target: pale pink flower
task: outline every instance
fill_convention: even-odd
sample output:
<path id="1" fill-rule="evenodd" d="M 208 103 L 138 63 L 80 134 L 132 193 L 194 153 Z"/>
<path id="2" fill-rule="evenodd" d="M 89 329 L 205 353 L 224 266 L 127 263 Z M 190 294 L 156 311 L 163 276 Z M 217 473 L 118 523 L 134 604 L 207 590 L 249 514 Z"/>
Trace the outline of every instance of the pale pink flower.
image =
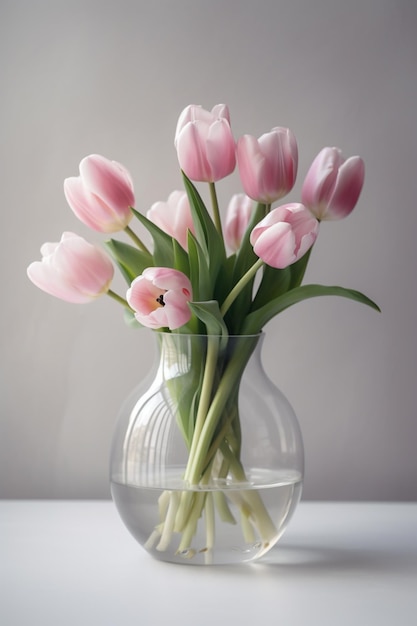
<path id="1" fill-rule="evenodd" d="M 276 268 L 282 269 L 292 264 L 298 260 L 308 251 L 315 241 L 318 235 L 319 223 L 312 215 L 308 209 L 299 203 L 289 203 L 276 208 L 270 212 L 267 216 L 256 225 L 251 234 L 250 240 L 255 252 L 266 264 Z"/>
<path id="2" fill-rule="evenodd" d="M 87 303 L 107 292 L 114 274 L 114 269 L 111 261 L 102 249 L 79 236 L 70 232 L 64 232 L 59 243 L 45 243 L 41 248 L 42 260 L 31 263 L 27 269 L 28 277 L 37 287 L 51 295 L 71 303 Z"/>
<path id="3" fill-rule="evenodd" d="M 194 226 L 188 197 L 185 191 L 176 190 L 171 193 L 166 202 L 160 201 L 153 204 L 147 213 L 147 217 L 161 229 L 179 242 L 182 247 L 187 250 L 187 245 L 188 231 L 195 234 Z"/>
<path id="4" fill-rule="evenodd" d="M 127 301 L 135 313 L 135 317 L 142 325 L 154 329 L 165 327 L 173 330 L 182 326 L 188 322 L 191 316 L 191 311 L 187 304 L 192 298 L 192 289 L 190 281 L 186 275 L 177 270 L 164 267 L 151 267 L 144 270 L 142 274 L 133 281 L 127 292 Z"/>
<path id="5" fill-rule="evenodd" d="M 236 164 L 235 143 L 231 129 L 229 112 L 227 106 L 221 104 L 215 106 L 210 112 L 197 105 L 190 105 L 184 109 L 178 120 L 175 137 L 175 144 L 180 166 L 189 179 L 194 181 L 215 182 L 227 176 L 233 172 Z"/>
<path id="6" fill-rule="evenodd" d="M 277 126 L 270 132 L 263 135 L 258 139 L 250 135 L 245 135 L 238 140 L 237 147 L 237 160 L 240 177 L 245 193 L 254 200 L 261 203 L 269 204 L 286 195 L 293 187 L 296 179 L 298 164 L 298 150 L 296 140 L 291 130 Z"/>
<path id="7" fill-rule="evenodd" d="M 301 198 L 303 202 L 319 220 L 336 220 L 346 217 L 353 209 L 357 202 L 364 183 L 364 163 L 360 156 L 352 156 L 345 161 L 339 148 L 333 147 L 326 147 L 321 150 L 314 160 L 309 169 L 302 187 Z"/>
<path id="8" fill-rule="evenodd" d="M 67 178 L 64 182 L 64 192 L 68 203 L 75 214 L 84 224 L 97 231 L 107 233 L 116 232 L 124 229 L 128 224 L 133 216 L 131 209 L 135 201 L 132 181 L 129 173 L 123 165 L 99 155 L 94 154 L 84 158 L 79 165 L 80 176 Z"/>
<path id="9" fill-rule="evenodd" d="M 227 207 L 224 234 L 225 240 L 227 245 L 233 252 L 237 251 L 240 246 L 243 236 L 246 231 L 248 225 L 253 212 L 253 200 L 243 193 L 233 195 Z"/>

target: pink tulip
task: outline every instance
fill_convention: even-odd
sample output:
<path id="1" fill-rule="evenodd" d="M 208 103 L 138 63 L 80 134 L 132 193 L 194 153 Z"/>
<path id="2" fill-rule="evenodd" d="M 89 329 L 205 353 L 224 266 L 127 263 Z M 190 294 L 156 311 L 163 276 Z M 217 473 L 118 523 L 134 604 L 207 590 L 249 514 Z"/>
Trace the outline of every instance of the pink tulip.
<path id="1" fill-rule="evenodd" d="M 187 250 L 187 246 L 188 230 L 195 234 L 194 226 L 188 197 L 185 191 L 173 191 L 169 196 L 167 202 L 160 201 L 153 204 L 147 213 L 147 217 L 160 228 L 178 241 L 183 248 Z"/>
<path id="2" fill-rule="evenodd" d="M 296 179 L 298 163 L 298 150 L 296 140 L 292 132 L 288 128 L 276 127 L 270 132 L 263 135 L 258 139 L 250 135 L 245 135 L 239 139 L 237 146 L 237 159 L 240 177 L 245 193 L 254 200 L 262 203 L 269 204 L 286 195 L 293 187 Z"/>
<path id="3" fill-rule="evenodd" d="M 223 178 L 232 173 L 236 165 L 235 144 L 230 125 L 229 111 L 226 105 L 216 105 L 210 112 L 197 105 L 189 105 L 180 115 L 176 128 L 175 143 L 180 167 L 189 178 L 194 181 L 214 182 Z"/>
<path id="4" fill-rule="evenodd" d="M 28 277 L 36 286 L 49 294 L 71 303 L 87 303 L 107 292 L 113 277 L 114 269 L 110 260 L 102 249 L 90 243 L 78 235 L 68 232 L 64 232 L 59 243 L 45 243 L 41 248 L 42 260 L 31 264 L 27 270 Z"/>
<path id="5" fill-rule="evenodd" d="M 130 221 L 133 215 L 131 209 L 135 201 L 132 181 L 129 173 L 123 165 L 99 155 L 89 155 L 82 160 L 79 167 L 80 176 L 68 178 L 64 181 L 64 192 L 68 203 L 75 214 L 84 224 L 97 231 L 107 233 L 116 232 L 124 229 Z"/>
<path id="6" fill-rule="evenodd" d="M 358 155 L 345 160 L 342 156 L 341 151 L 337 148 L 326 147 L 321 150 L 312 163 L 304 181 L 301 194 L 302 201 L 319 220 L 334 220 L 346 217 L 354 208 L 358 200 L 364 181 L 364 162 Z"/>
<path id="7" fill-rule="evenodd" d="M 227 246 L 233 251 L 237 251 L 240 246 L 243 236 L 246 230 L 253 212 L 253 203 L 252 199 L 242 193 L 240 194 L 235 194 L 231 199 L 227 208 L 224 235 Z"/>
<path id="8" fill-rule="evenodd" d="M 188 277 L 178 270 L 164 267 L 152 267 L 144 270 L 142 274 L 133 281 L 127 292 L 127 301 L 135 313 L 136 319 L 144 326 L 155 329 L 166 327 L 173 330 L 182 326 L 188 322 L 192 314 L 187 304 L 192 298 L 192 288 Z"/>
<path id="9" fill-rule="evenodd" d="M 319 223 L 311 214 L 309 210 L 300 203 L 290 203 L 278 207 L 270 212 L 252 231 L 250 240 L 256 254 L 267 264 L 275 268 L 283 269 L 300 259 L 312 246 L 318 236 Z"/>

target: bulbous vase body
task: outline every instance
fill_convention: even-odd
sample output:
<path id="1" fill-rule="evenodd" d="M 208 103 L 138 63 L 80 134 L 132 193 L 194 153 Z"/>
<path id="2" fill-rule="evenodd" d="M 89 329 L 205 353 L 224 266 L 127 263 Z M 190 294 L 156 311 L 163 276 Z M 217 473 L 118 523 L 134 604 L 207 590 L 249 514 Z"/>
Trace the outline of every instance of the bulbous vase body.
<path id="1" fill-rule="evenodd" d="M 274 546 L 284 531 L 300 498 L 303 478 L 303 443 L 297 419 L 288 401 L 266 375 L 261 362 L 263 335 L 228 337 L 156 333 L 158 354 L 150 380 L 137 388 L 123 406 L 116 426 L 111 453 L 111 493 L 118 511 L 126 527 L 142 546 L 158 559 L 177 563 L 214 564 L 249 562 L 260 557 Z"/>

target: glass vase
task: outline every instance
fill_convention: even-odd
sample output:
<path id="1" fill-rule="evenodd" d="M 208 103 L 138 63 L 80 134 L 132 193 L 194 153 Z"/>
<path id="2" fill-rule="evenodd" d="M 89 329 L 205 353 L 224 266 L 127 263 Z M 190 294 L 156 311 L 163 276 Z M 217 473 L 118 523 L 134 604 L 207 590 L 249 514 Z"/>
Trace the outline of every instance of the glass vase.
<path id="1" fill-rule="evenodd" d="M 133 392 L 122 408 L 115 430 L 111 454 L 111 489 L 113 500 L 124 523 L 133 536 L 152 556 L 163 561 L 204 565 L 248 562 L 261 557 L 273 547 L 283 533 L 300 499 L 303 475 L 303 444 L 297 418 L 289 402 L 266 375 L 261 362 L 261 346 L 265 335 L 229 337 L 156 332 L 157 357 L 151 377 Z"/>

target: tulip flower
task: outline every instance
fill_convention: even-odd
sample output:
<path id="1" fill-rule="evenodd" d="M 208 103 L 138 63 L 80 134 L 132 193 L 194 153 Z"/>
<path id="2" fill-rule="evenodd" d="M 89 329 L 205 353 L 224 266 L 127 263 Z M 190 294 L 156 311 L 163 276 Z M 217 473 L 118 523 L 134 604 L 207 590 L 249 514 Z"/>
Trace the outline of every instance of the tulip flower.
<path id="1" fill-rule="evenodd" d="M 129 173 L 123 165 L 99 155 L 89 155 L 82 160 L 79 167 L 80 176 L 67 178 L 64 182 L 64 192 L 68 203 L 75 214 L 81 221 L 89 227 L 99 232 L 108 233 L 116 232 L 125 229 L 133 216 L 131 209 L 135 201 L 132 181 Z"/>
<path id="2" fill-rule="evenodd" d="M 216 105 L 210 112 L 197 105 L 189 105 L 181 114 L 178 121 L 175 137 L 175 143 L 180 167 L 190 180 L 204 182 L 216 182 L 232 173 L 236 165 L 235 144 L 230 125 L 229 111 L 226 105 Z"/>
<path id="3" fill-rule="evenodd" d="M 319 220 L 336 220 L 346 217 L 354 208 L 358 200 L 364 181 L 364 161 L 358 156 L 353 156 L 344 161 L 340 149 L 333 147 L 326 147 L 321 150 L 312 163 L 302 186 L 301 200 Z"/>
<path id="4" fill-rule="evenodd" d="M 308 251 L 315 241 L 318 235 L 319 223 L 317 219 L 313 217 L 309 210 L 300 203 L 290 203 L 276 208 L 257 224 L 251 233 L 250 240 L 255 252 L 263 262 L 275 268 L 283 269 L 297 261 Z"/>
<path id="5" fill-rule="evenodd" d="M 147 327 L 154 329 L 167 327 L 171 330 L 177 329 L 187 323 L 192 315 L 188 303 L 192 298 L 192 288 L 189 278 L 178 270 L 164 267 L 152 267 L 144 270 L 141 275 L 135 278 L 127 292 L 127 301 L 134 311 L 137 321 Z"/>
<path id="6" fill-rule="evenodd" d="M 111 261 L 102 249 L 79 236 L 70 232 L 64 232 L 59 243 L 45 243 L 41 248 L 42 260 L 32 263 L 27 269 L 28 277 L 37 287 L 49 294 L 71 303 L 87 303 L 107 292 L 113 277 L 114 269 Z"/>
<path id="7" fill-rule="evenodd" d="M 248 225 L 253 212 L 253 203 L 252 199 L 242 193 L 240 194 L 235 194 L 231 199 L 227 208 L 224 233 L 225 240 L 227 245 L 233 252 L 237 251 L 241 244 L 242 239 Z"/>
<path id="8" fill-rule="evenodd" d="M 270 132 L 263 135 L 258 139 L 250 135 L 245 135 L 238 140 L 237 147 L 237 160 L 240 177 L 245 193 L 254 200 L 261 203 L 270 204 L 287 194 L 293 187 L 296 179 L 298 163 L 298 150 L 296 140 L 291 130 L 277 126 Z"/>
<path id="9" fill-rule="evenodd" d="M 187 245 L 188 231 L 195 233 L 193 221 L 188 197 L 185 191 L 173 191 L 169 196 L 167 202 L 160 201 L 153 204 L 147 213 L 147 217 L 160 228 L 178 241 L 183 248 L 187 250 Z"/>

